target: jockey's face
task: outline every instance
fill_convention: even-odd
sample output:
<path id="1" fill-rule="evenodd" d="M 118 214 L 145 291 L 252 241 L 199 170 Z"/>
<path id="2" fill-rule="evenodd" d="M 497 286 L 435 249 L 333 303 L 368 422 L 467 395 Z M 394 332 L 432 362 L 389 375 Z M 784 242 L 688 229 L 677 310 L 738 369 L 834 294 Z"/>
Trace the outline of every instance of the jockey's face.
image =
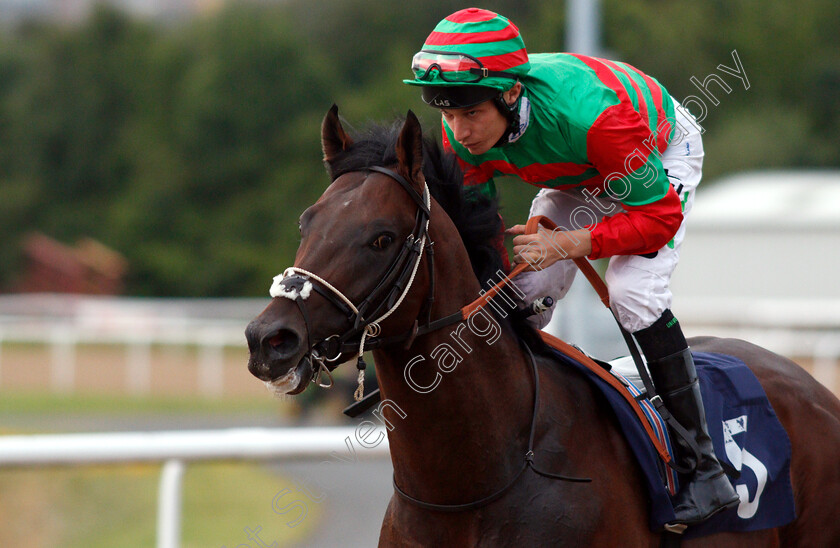
<path id="1" fill-rule="evenodd" d="M 479 104 L 469 107 L 457 109 L 441 109 L 443 118 L 452 131 L 455 139 L 473 155 L 484 154 L 494 146 L 504 134 L 509 124 L 508 120 L 502 114 L 491 99 Z M 515 86 L 503 94 L 503 98 L 508 104 L 512 104 L 518 97 L 521 90 L 521 84 L 517 82 Z"/>

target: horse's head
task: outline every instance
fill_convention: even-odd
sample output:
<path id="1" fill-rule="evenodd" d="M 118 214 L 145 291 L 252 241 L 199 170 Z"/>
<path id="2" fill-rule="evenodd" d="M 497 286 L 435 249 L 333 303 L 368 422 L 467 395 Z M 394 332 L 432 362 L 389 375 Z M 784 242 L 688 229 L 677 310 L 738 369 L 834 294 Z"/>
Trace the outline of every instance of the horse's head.
<path id="1" fill-rule="evenodd" d="M 322 126 L 322 145 L 325 162 L 333 182 L 319 199 L 300 216 L 301 242 L 292 268 L 276 278 L 271 290 L 272 300 L 264 311 L 248 325 L 246 332 L 250 353 L 249 370 L 277 393 L 296 394 L 304 390 L 324 358 L 338 362 L 352 357 L 351 346 L 357 350 L 367 324 L 382 318 L 381 325 L 367 328 L 366 336 L 397 334 L 409 331 L 423 306 L 427 274 L 419 265 L 424 244 L 427 240 L 429 197 L 422 171 L 423 147 L 420 124 L 414 114 L 409 112 L 396 143 L 395 163 L 388 166 L 390 173 L 377 171 L 383 160 L 371 158 L 361 170 L 346 162 L 348 157 L 365 153 L 354 149 L 354 142 L 343 130 L 335 106 L 327 113 Z M 381 317 L 399 305 L 399 313 Z"/>

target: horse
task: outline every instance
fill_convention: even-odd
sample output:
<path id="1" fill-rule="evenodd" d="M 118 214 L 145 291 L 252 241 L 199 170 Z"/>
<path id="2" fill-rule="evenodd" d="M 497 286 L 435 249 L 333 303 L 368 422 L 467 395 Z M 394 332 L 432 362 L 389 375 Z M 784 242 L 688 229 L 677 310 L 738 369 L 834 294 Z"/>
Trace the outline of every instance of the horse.
<path id="1" fill-rule="evenodd" d="M 410 111 L 402 124 L 375 128 L 355 140 L 344 131 L 334 105 L 322 121 L 322 150 L 332 184 L 300 217 L 301 241 L 292 270 L 279 284 L 270 303 L 247 327 L 250 372 L 280 394 L 299 394 L 324 367 L 324 357 L 341 363 L 372 347 L 382 399 L 396 403 L 401 411 L 388 435 L 396 489 L 384 514 L 379 547 L 548 546 L 659 546 L 663 533 L 651 530 L 641 473 L 611 411 L 588 381 L 526 346 L 535 334 L 520 317 L 497 310 L 471 325 L 455 322 L 444 328 L 429 328 L 476 299 L 502 265 L 501 256 L 492 243 L 501 229 L 496 203 L 464 190 L 458 164 L 422 133 L 418 120 Z M 723 533 L 683 541 L 684 547 L 840 546 L 840 465 L 840 401 L 794 362 L 742 340 L 703 337 L 689 339 L 693 350 L 733 355 L 746 363 L 757 376 L 792 443 L 791 475 L 797 518 L 783 527 L 744 533 Z M 522 472 L 523 455 L 534 445 L 529 457 L 544 473 Z M 535 410 L 535 382 L 539 381 L 540 401 Z"/>

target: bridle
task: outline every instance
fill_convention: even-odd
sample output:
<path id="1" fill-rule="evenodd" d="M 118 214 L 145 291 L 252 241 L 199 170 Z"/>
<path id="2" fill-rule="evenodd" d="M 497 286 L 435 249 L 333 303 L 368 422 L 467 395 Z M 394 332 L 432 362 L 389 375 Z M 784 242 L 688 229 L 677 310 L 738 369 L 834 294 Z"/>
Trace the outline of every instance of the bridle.
<path id="1" fill-rule="evenodd" d="M 330 371 L 336 367 L 326 364 L 335 362 L 346 352 L 357 352 L 358 387 L 353 395 L 357 402 L 364 396 L 364 373 L 366 366 L 363 356 L 365 349 L 377 348 L 399 340 L 414 339 L 420 330 L 418 319 L 408 333 L 397 337 L 381 338 L 381 322 L 388 318 L 402 303 L 412 286 L 425 250 L 430 278 L 429 291 L 419 317 L 425 317 L 424 327 L 428 328 L 433 322 L 429 321 L 434 298 L 434 284 L 433 243 L 428 234 L 431 200 L 428 184 L 423 180 L 423 195 L 419 194 L 408 180 L 393 170 L 378 166 L 369 166 L 367 170 L 384 174 L 397 181 L 417 205 L 413 230 L 406 238 L 401 249 L 377 284 L 358 306 L 325 279 L 307 270 L 292 266 L 274 278 L 269 294 L 273 297 L 285 297 L 295 301 L 301 312 L 305 323 L 308 349 L 308 358 L 313 367 L 317 364 L 317 375 L 313 380 L 323 386 L 330 386 L 332 382 Z M 310 338 L 310 327 L 309 316 L 305 302 L 313 289 L 344 314 L 351 326 L 341 334 L 335 334 L 313 343 Z M 321 380 L 322 372 L 330 378 L 329 384 L 323 384 Z"/>

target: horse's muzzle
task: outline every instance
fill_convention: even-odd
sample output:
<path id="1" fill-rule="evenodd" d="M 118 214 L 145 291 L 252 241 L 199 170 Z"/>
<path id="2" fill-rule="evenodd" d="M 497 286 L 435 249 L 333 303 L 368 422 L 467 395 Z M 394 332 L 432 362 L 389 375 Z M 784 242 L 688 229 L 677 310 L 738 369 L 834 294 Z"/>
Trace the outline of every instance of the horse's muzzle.
<path id="1" fill-rule="evenodd" d="M 281 378 L 298 366 L 305 351 L 303 343 L 303 336 L 292 327 L 281 321 L 277 321 L 267 324 L 257 318 L 248 325 L 245 332 L 250 354 L 248 369 L 255 376 L 261 380 L 271 382 Z"/>

